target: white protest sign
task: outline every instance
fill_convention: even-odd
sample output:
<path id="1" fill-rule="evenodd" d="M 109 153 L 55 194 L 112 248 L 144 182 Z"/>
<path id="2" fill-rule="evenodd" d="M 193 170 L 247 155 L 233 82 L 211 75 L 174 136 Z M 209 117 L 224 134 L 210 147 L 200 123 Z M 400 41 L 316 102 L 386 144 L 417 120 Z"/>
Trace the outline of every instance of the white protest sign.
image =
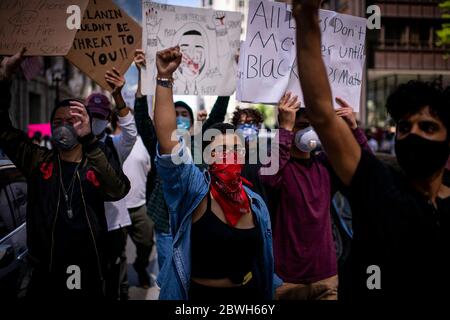
<path id="1" fill-rule="evenodd" d="M 153 95 L 155 91 L 157 71 L 156 66 L 156 53 L 160 50 L 179 45 L 183 54 L 183 61 L 174 75 L 174 95 L 199 95 L 203 96 L 212 95 L 232 95 L 236 88 L 236 80 L 237 64 L 234 57 L 238 52 L 240 41 L 242 14 L 236 12 L 216 11 L 212 10 L 168 5 L 155 3 L 148 1 L 143 1 L 143 46 L 146 56 L 146 66 L 142 74 L 142 86 L 144 94 Z"/>
<path id="2" fill-rule="evenodd" d="M 240 101 L 259 103 L 277 104 L 286 91 L 291 91 L 303 101 L 303 97 L 300 86 L 297 67 L 296 36 L 296 25 L 289 5 L 274 2 L 257 0 L 250 0 L 246 40 L 241 47 L 241 51 L 238 76 L 238 89 Z M 322 55 L 327 68 L 328 74 L 334 97 L 341 97 L 353 107 L 355 111 L 359 112 L 365 54 L 366 19 L 337 13 L 321 9 L 319 18 L 322 35 Z"/>

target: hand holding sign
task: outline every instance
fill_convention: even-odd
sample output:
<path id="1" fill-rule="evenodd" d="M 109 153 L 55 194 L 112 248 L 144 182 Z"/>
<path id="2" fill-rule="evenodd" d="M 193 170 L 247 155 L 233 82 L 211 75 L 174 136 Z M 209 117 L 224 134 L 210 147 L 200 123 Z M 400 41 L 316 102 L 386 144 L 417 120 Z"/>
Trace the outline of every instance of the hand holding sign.
<path id="1" fill-rule="evenodd" d="M 145 54 L 143 50 L 141 49 L 137 49 L 134 54 L 134 62 L 139 72 L 140 70 L 146 66 Z"/>
<path id="2" fill-rule="evenodd" d="M 282 98 L 279 103 L 278 108 L 279 114 L 278 116 L 280 129 L 281 128 L 285 129 L 291 132 L 294 128 L 295 124 L 296 113 L 300 107 L 300 103 L 297 96 L 293 95 L 291 92 L 287 92 Z"/>
<path id="3" fill-rule="evenodd" d="M 174 47 L 170 48 L 157 52 L 156 59 L 156 64 L 158 72 L 158 76 L 161 77 L 172 78 L 173 73 L 174 73 L 181 63 L 182 59 L 182 54 L 179 46 Z"/>
<path id="4" fill-rule="evenodd" d="M 10 57 L 4 57 L 0 64 L 0 81 L 10 80 L 12 76 L 16 70 L 20 65 L 24 58 L 24 55 L 26 51 L 26 48 L 22 48 L 19 52 L 14 55 Z"/>
<path id="5" fill-rule="evenodd" d="M 336 113 L 339 117 L 343 118 L 352 130 L 356 129 L 358 125 L 357 124 L 355 115 L 352 107 L 344 100 L 338 97 L 337 96 L 336 101 L 336 102 L 342 107 L 338 109 L 337 108 Z"/>
<path id="6" fill-rule="evenodd" d="M 120 94 L 126 82 L 125 77 L 122 75 L 120 73 L 116 68 L 113 68 L 112 71 L 107 71 L 105 75 L 105 79 L 112 89 L 112 95 L 115 96 Z"/>

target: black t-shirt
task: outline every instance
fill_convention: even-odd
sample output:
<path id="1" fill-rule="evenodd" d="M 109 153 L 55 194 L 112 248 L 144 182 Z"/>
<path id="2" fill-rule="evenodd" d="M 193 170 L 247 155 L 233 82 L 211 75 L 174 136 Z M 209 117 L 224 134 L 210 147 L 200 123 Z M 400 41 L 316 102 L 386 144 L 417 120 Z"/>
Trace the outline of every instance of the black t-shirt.
<path id="1" fill-rule="evenodd" d="M 65 294 L 69 296 L 78 296 L 101 295 L 101 289 L 99 263 L 85 209 L 85 206 L 80 187 L 80 181 L 75 172 L 77 164 L 68 162 L 61 161 L 63 181 L 66 191 L 68 191 L 68 198 L 72 208 L 72 216 L 68 212 L 68 208 L 62 188 L 60 188 L 59 209 L 57 214 L 54 237 L 53 262 L 52 270 L 55 282 L 53 285 L 57 287 L 57 291 Z M 81 281 L 81 290 L 68 290 L 66 283 L 69 276 L 67 272 L 67 268 L 74 265 L 80 267 Z M 74 176 L 73 187 L 69 187 Z"/>
<path id="2" fill-rule="evenodd" d="M 245 163 L 242 169 L 241 176 L 248 180 L 252 185 L 248 187 L 254 192 L 261 196 L 262 200 L 267 203 L 267 198 L 265 189 L 261 181 L 260 182 L 259 171 L 262 166 L 259 156 L 256 149 L 249 149 L 247 144 L 246 146 L 246 154 Z"/>
<path id="3" fill-rule="evenodd" d="M 444 292 L 448 297 L 449 277 L 449 238 L 450 198 L 437 200 L 437 209 L 422 195 L 409 186 L 403 174 L 384 164 L 370 153 L 363 151 L 360 162 L 350 187 L 348 196 L 352 207 L 354 233 L 351 280 L 351 297 L 358 299 L 372 298 L 391 299 L 428 299 L 442 296 L 440 292 Z M 368 290 L 367 281 L 374 271 L 367 272 L 368 267 L 373 265 L 380 267 L 380 289 Z M 369 282 L 376 285 L 375 278 L 371 278 Z"/>

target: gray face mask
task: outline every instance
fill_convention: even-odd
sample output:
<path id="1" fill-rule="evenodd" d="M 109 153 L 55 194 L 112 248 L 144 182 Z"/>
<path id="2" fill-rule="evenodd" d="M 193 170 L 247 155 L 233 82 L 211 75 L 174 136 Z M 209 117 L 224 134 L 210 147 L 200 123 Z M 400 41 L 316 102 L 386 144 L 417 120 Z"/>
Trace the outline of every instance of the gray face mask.
<path id="1" fill-rule="evenodd" d="M 54 143 L 56 148 L 63 151 L 69 151 L 73 149 L 78 143 L 77 135 L 73 126 L 68 124 L 65 124 L 60 126 L 52 128 L 52 140 Z"/>

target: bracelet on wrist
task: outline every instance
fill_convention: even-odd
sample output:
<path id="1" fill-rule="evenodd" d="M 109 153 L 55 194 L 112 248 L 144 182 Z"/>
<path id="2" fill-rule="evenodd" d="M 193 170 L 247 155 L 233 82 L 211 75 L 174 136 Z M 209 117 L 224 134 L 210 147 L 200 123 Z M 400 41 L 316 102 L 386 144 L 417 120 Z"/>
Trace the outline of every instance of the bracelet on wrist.
<path id="1" fill-rule="evenodd" d="M 168 88 L 172 88 L 173 87 L 174 79 L 171 77 L 162 77 L 158 76 L 157 79 L 157 85 Z"/>
<path id="2" fill-rule="evenodd" d="M 157 79 L 157 80 L 168 81 L 169 81 L 173 82 L 174 80 L 172 76 L 159 76 L 158 74 Z"/>

